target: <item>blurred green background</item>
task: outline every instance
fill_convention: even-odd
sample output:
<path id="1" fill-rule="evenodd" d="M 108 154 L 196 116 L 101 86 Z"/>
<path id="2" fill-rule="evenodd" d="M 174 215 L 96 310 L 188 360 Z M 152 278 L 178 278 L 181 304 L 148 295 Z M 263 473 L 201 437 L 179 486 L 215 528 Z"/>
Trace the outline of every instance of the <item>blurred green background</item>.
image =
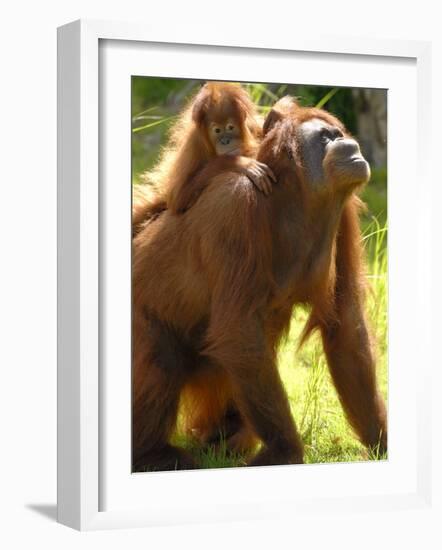
<path id="1" fill-rule="evenodd" d="M 336 115 L 359 141 L 363 153 L 373 170 L 371 180 L 360 195 L 368 207 L 361 217 L 363 241 L 367 254 L 367 276 L 370 284 L 367 299 L 367 308 L 377 355 L 377 367 L 381 391 L 387 399 L 387 125 L 387 90 L 344 88 L 304 85 L 243 83 L 261 113 L 265 115 L 277 99 L 285 95 L 295 96 L 301 105 L 321 107 Z M 384 459 L 379 454 L 366 451 L 354 437 L 344 417 L 338 399 L 331 382 L 318 336 L 314 336 L 296 353 L 298 339 L 308 314 L 307 310 L 300 309 L 296 312 L 287 341 L 281 345 L 279 353 L 279 368 L 291 403 L 293 415 L 305 444 L 305 460 L 309 463 Z M 146 77 L 136 77 L 132 78 L 132 181 L 134 185 L 141 183 L 140 175 L 156 163 L 161 147 L 167 141 L 167 131 L 190 97 L 197 91 L 204 81 Z M 178 430 L 176 437 L 180 444 L 192 449 L 197 455 L 202 467 L 228 467 L 244 464 L 244 457 L 229 455 L 224 448 L 200 450 Z"/>

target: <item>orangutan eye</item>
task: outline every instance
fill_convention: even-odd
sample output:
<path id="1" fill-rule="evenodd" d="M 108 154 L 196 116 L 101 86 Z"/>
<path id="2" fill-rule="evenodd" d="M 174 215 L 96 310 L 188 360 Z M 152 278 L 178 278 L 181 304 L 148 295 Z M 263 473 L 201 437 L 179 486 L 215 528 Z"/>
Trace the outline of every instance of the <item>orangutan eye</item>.
<path id="1" fill-rule="evenodd" d="M 227 129 L 230 131 L 232 131 L 236 128 L 231 124 L 230 123 L 227 127 Z"/>
<path id="2" fill-rule="evenodd" d="M 343 133 L 337 128 L 322 128 L 320 132 L 320 136 L 322 144 L 323 143 L 327 143 L 332 140 L 335 140 L 343 137 Z"/>
<path id="3" fill-rule="evenodd" d="M 220 134 L 221 130 L 219 127 L 215 127 L 214 130 L 214 132 L 218 134 L 219 132 Z"/>
<path id="4" fill-rule="evenodd" d="M 322 128 L 320 132 L 320 138 L 322 143 L 326 144 L 333 137 L 329 129 L 325 128 Z"/>

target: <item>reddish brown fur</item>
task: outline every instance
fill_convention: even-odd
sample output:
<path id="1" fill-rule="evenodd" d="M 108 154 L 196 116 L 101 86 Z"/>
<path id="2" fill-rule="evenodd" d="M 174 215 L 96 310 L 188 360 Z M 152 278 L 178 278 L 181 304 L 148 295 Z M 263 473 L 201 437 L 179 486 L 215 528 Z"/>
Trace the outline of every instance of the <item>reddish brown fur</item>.
<path id="1" fill-rule="evenodd" d="M 173 213 L 183 212 L 194 204 L 206 183 L 195 177 L 206 164 L 217 155 L 208 133 L 210 123 L 215 122 L 223 125 L 227 120 L 233 120 L 240 129 L 241 143 L 241 156 L 246 157 L 255 156 L 262 132 L 255 107 L 248 94 L 241 86 L 232 83 L 210 82 L 202 87 L 181 114 L 171 130 L 169 141 L 158 164 L 152 171 L 145 174 L 145 180 L 156 189 L 156 197 L 152 198 L 149 186 L 141 186 L 134 197 L 133 220 L 134 234 L 142 227 L 142 223 L 148 221 L 158 213 L 167 208 Z M 224 156 L 223 164 L 224 169 L 240 172 L 244 170 L 245 160 L 238 156 Z"/>
<path id="2" fill-rule="evenodd" d="M 222 429 L 230 436 L 232 446 L 251 449 L 257 437 L 263 447 L 249 463 L 253 465 L 298 463 L 303 461 L 303 449 L 276 366 L 276 353 L 280 341 L 288 329 L 294 306 L 300 303 L 312 305 L 312 315 L 305 331 L 320 330 L 331 373 L 345 412 L 357 435 L 365 445 L 387 448 L 386 408 L 377 388 L 373 353 L 364 313 L 364 282 L 358 214 L 359 201 L 352 188 L 346 188 L 337 176 L 322 192 L 312 192 L 304 178 L 304 167 L 297 148 L 296 128 L 303 121 L 317 116 L 344 129 L 340 122 L 326 112 L 282 103 L 269 116 L 265 125 L 266 135 L 257 158 L 270 166 L 279 180 L 270 198 L 260 194 L 246 177 L 223 170 L 217 159 L 207 164 L 198 176 L 207 184 L 198 202 L 183 216 L 175 216 L 167 210 L 145 227 L 134 239 L 133 272 L 134 413 L 133 420 L 134 469 L 188 468 L 194 466 L 191 457 L 169 443 L 175 427 L 180 396 L 191 396 L 186 425 L 205 443 Z M 233 408 L 237 432 L 232 434 L 225 426 Z"/>

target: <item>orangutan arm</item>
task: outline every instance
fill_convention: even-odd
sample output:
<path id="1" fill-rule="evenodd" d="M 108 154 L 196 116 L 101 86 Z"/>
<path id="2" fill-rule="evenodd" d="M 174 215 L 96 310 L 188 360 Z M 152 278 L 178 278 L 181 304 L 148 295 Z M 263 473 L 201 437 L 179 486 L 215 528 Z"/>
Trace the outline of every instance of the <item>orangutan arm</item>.
<path id="1" fill-rule="evenodd" d="M 254 159 L 238 155 L 223 155 L 215 158 L 208 163 L 203 169 L 187 182 L 187 184 L 182 186 L 174 198 L 173 204 L 170 204 L 171 211 L 176 214 L 185 212 L 196 202 L 203 191 L 213 177 L 223 172 L 233 172 L 246 175 L 258 189 L 266 195 L 270 194 L 272 190 L 272 186 L 276 181 L 274 174 L 268 166 Z"/>

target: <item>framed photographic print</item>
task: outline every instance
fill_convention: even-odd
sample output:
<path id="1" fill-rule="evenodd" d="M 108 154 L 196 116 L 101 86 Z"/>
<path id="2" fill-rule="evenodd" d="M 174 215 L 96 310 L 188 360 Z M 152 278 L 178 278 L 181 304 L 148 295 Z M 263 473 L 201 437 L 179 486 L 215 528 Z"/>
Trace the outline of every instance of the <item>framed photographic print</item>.
<path id="1" fill-rule="evenodd" d="M 428 368 L 427 353 L 429 293 L 431 237 L 425 215 L 431 189 L 426 179 L 424 139 L 429 110 L 425 83 L 429 76 L 429 46 L 424 43 L 301 38 L 274 44 L 241 42 L 189 43 L 188 37 L 167 37 L 135 25 L 82 21 L 59 28 L 58 89 L 59 226 L 58 489 L 59 521 L 78 530 L 300 515 L 332 506 L 338 511 L 424 507 L 430 498 Z M 417 262 L 408 261 L 409 248 L 420 254 Z M 403 322 L 404 295 L 407 299 L 407 323 Z"/>

